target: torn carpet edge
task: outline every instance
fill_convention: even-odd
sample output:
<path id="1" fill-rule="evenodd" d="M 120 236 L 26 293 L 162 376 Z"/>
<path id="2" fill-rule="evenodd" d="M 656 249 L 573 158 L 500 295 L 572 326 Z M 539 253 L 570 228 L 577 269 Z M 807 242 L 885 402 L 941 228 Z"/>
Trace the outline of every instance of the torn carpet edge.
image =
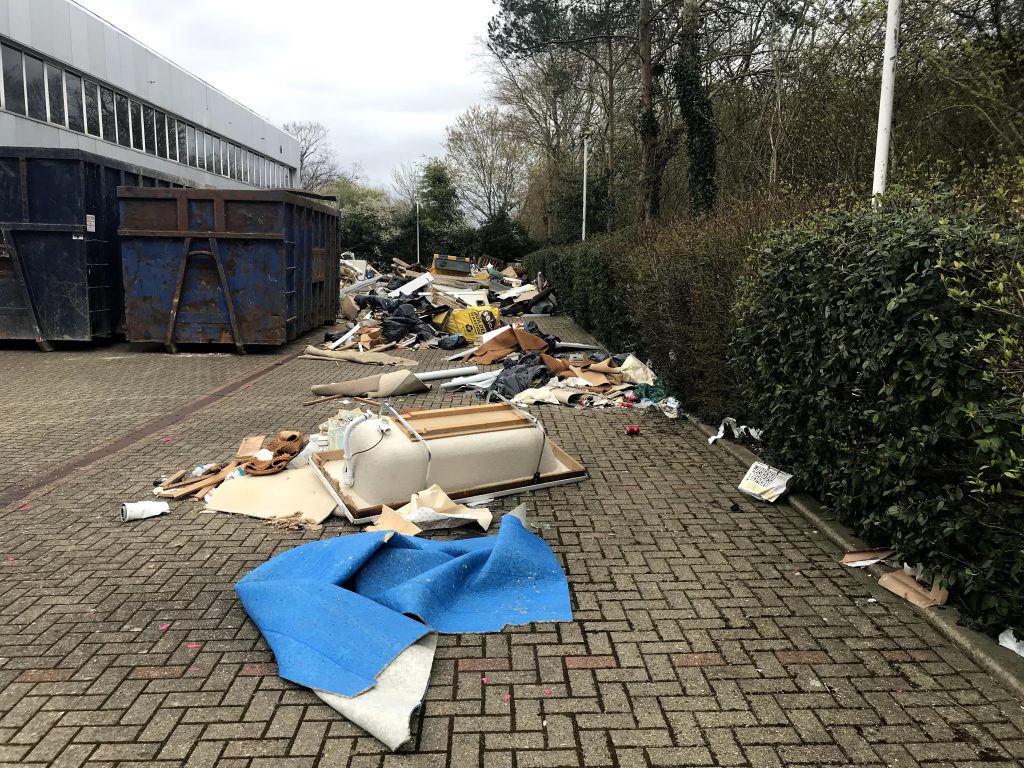
<path id="1" fill-rule="evenodd" d="M 314 693 L 334 710 L 375 737 L 392 750 L 396 750 L 411 739 L 411 717 L 425 695 L 436 649 L 437 637 L 435 633 L 429 633 L 401 652 L 380 674 L 374 687 L 360 694 L 350 697 L 314 689 Z"/>

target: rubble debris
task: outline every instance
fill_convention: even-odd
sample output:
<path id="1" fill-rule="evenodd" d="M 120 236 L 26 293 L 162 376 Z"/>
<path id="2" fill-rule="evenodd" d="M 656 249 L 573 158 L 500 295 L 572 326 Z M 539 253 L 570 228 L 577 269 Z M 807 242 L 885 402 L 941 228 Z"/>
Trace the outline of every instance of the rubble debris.
<path id="1" fill-rule="evenodd" d="M 314 541 L 274 557 L 242 578 L 235 588 L 243 606 L 270 645 L 283 678 L 312 689 L 329 705 L 394 750 L 410 739 L 409 719 L 426 692 L 437 633 L 493 633 L 508 625 L 573 619 L 566 576 L 544 541 L 528 531 L 519 517 L 506 515 L 496 536 L 463 541 L 438 542 L 384 532 Z"/>
<path id="2" fill-rule="evenodd" d="M 770 502 L 774 502 L 787 493 L 793 480 L 793 476 L 761 462 L 754 462 L 745 474 L 738 487 L 740 491 L 760 500 Z"/>

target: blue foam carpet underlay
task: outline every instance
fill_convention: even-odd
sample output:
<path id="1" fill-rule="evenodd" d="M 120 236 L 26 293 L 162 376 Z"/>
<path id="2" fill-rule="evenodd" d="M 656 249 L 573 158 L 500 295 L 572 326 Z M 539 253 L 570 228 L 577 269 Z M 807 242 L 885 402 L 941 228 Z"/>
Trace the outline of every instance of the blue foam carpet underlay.
<path id="1" fill-rule="evenodd" d="M 567 621 L 572 619 L 567 580 L 547 543 L 527 530 L 518 518 L 506 515 L 497 535 L 453 541 L 434 541 L 381 532 L 354 534 L 306 544 L 275 557 L 246 575 L 235 587 L 240 599 L 275 654 L 280 676 L 303 685 L 351 697 L 373 686 L 378 673 L 402 651 L 432 630 L 447 633 L 495 632 L 508 625 L 542 621 Z"/>

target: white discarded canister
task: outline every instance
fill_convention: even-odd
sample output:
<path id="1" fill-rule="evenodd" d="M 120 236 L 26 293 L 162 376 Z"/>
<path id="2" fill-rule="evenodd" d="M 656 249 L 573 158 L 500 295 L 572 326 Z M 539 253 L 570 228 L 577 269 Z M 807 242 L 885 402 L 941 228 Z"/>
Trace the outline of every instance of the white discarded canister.
<path id="1" fill-rule="evenodd" d="M 122 522 L 144 519 L 157 516 L 168 513 L 170 509 L 168 502 L 162 501 L 142 501 L 138 502 L 121 504 L 121 518 Z"/>

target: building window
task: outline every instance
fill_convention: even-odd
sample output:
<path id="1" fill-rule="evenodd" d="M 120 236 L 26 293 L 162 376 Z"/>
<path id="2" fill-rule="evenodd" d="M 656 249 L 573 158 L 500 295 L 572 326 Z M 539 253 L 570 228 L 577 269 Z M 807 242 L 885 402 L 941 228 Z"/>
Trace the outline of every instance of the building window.
<path id="1" fill-rule="evenodd" d="M 187 158 L 186 127 L 184 123 L 178 120 L 176 124 L 177 138 L 177 148 L 178 154 L 176 159 L 183 164 L 187 164 Z"/>
<path id="2" fill-rule="evenodd" d="M 115 102 L 114 93 L 109 89 L 102 87 L 100 89 L 101 123 L 102 136 L 104 140 L 115 143 L 121 143 L 119 139 L 119 123 L 115 111 Z"/>
<path id="3" fill-rule="evenodd" d="M 187 165 L 191 167 L 197 167 L 196 140 L 196 130 L 190 125 L 186 127 L 186 157 Z"/>
<path id="4" fill-rule="evenodd" d="M 211 136 L 212 152 L 212 164 L 208 164 L 208 170 L 218 175 L 222 174 L 222 148 L 220 139 L 216 137 Z"/>
<path id="5" fill-rule="evenodd" d="M 45 121 L 47 118 L 44 70 L 42 61 L 26 55 L 24 61 L 28 116 L 37 119 Z"/>
<path id="6" fill-rule="evenodd" d="M 156 143 L 156 151 L 157 155 L 164 159 L 168 159 L 167 132 L 167 122 L 165 114 L 161 112 L 155 112 L 155 119 Z"/>
<path id="7" fill-rule="evenodd" d="M 85 118 L 85 131 L 89 134 L 98 137 L 102 136 L 100 120 L 100 110 L 99 87 L 94 83 L 85 80 L 84 86 Z"/>
<path id="8" fill-rule="evenodd" d="M 142 106 L 144 134 L 144 145 L 143 149 L 149 154 L 153 155 L 157 154 L 155 128 L 155 113 L 153 108 L 145 105 Z"/>
<path id="9" fill-rule="evenodd" d="M 21 52 L 5 45 L 0 47 L 0 60 L 2 60 L 3 76 L 4 106 L 7 110 L 25 115 L 25 97 L 23 65 Z"/>
<path id="10" fill-rule="evenodd" d="M 69 72 L 65 72 L 67 115 L 67 125 L 70 130 L 81 133 L 85 133 L 85 120 L 83 106 L 82 78 Z"/>
<path id="11" fill-rule="evenodd" d="M 48 113 L 49 122 L 65 127 L 66 123 L 63 74 L 62 70 L 46 63 L 46 82 Z"/>
<path id="12" fill-rule="evenodd" d="M 168 159 L 176 162 L 178 158 L 177 147 L 177 143 L 176 122 L 174 118 L 166 116 L 167 155 Z"/>
<path id="13" fill-rule="evenodd" d="M 129 104 L 131 143 L 132 147 L 139 150 L 144 150 L 145 146 L 144 138 L 144 130 L 142 112 L 142 105 L 138 102 L 130 100 Z"/>
<path id="14" fill-rule="evenodd" d="M 216 140 L 212 135 L 204 133 L 205 151 L 206 157 L 205 170 L 211 173 L 220 173 L 216 169 L 218 165 Z"/>

